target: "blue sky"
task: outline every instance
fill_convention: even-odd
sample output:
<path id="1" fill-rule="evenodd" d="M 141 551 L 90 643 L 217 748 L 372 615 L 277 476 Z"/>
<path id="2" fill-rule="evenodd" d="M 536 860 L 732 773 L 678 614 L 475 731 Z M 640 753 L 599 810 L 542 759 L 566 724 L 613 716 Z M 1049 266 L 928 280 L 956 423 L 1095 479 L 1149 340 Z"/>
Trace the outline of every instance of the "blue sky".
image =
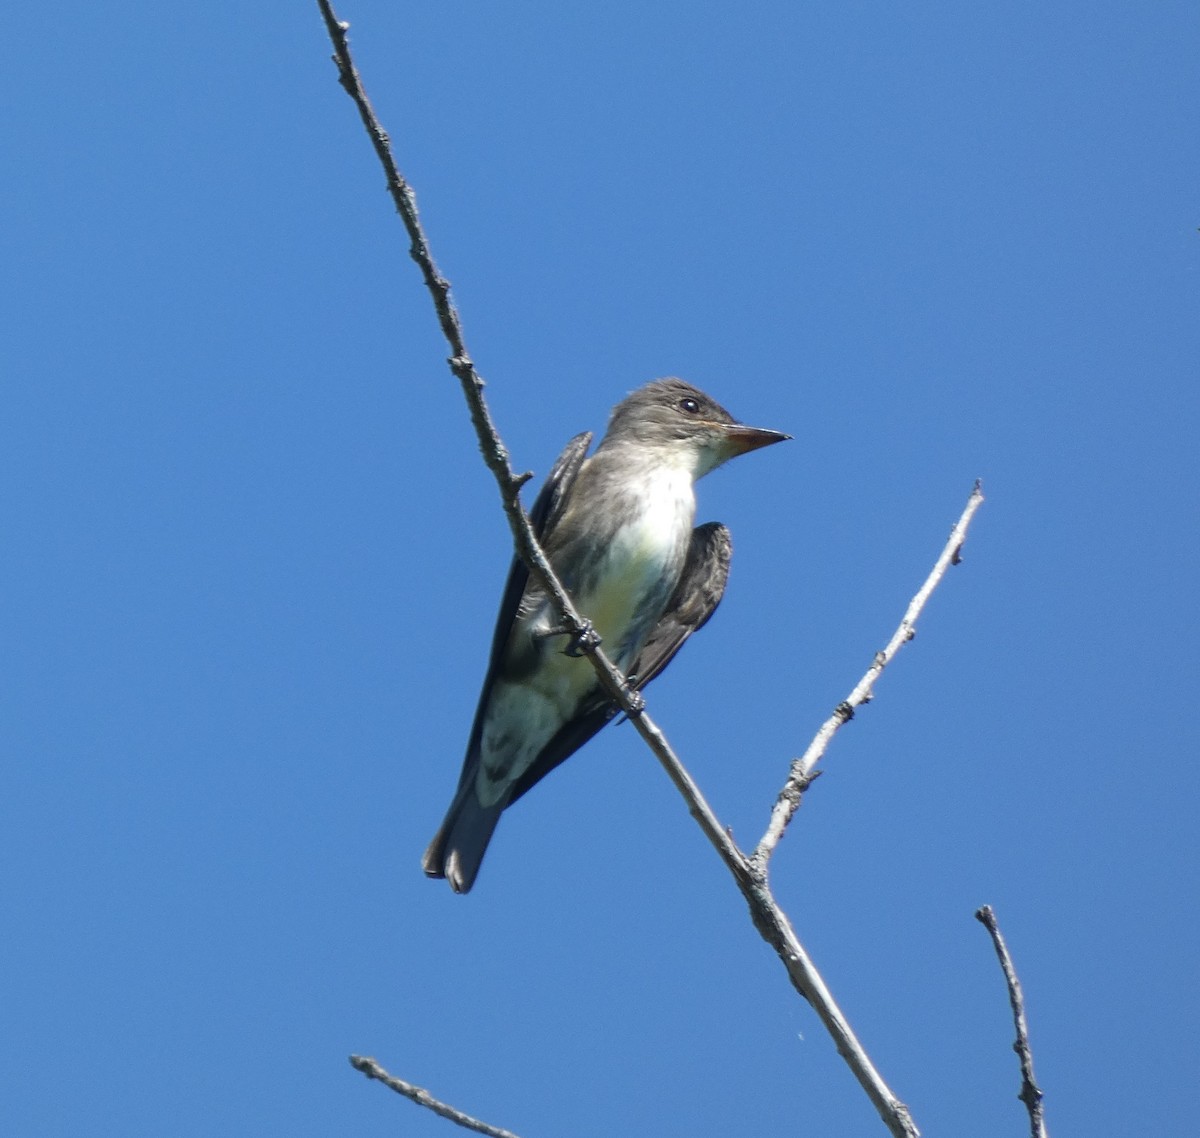
<path id="1" fill-rule="evenodd" d="M 965 552 L 871 704 L 842 732 L 773 865 L 777 894 L 883 1074 L 927 1135 L 1024 1133 L 1005 990 L 974 908 L 994 904 L 1022 975 L 1052 1134 L 1189 1134 L 1196 1063 L 1197 669 L 1200 190 L 1200 15 L 1193 4 L 610 4 L 602 6 L 342 2 L 360 69 L 410 179 L 516 467 L 544 473 L 565 441 L 654 375 L 682 374 L 750 422 L 790 432 L 796 441 L 740 460 L 700 483 L 700 517 L 730 524 L 737 552 L 722 610 L 648 693 L 651 710 L 739 841 L 756 841 L 789 762 L 884 644 L 979 476 L 988 495 Z M 451 795 L 477 694 L 508 553 L 507 531 L 375 158 L 335 75 L 315 3 L 168 5 L 134 2 L 117 8 L 71 3 L 25 10 L 4 67 L 3 414 L 0 418 L 3 904 L 0 1129 L 12 1134 L 438 1135 L 454 1131 L 349 1069 L 353 1051 L 526 1138 L 623 1134 L 883 1134 L 881 1124 L 746 918 L 743 904 L 658 766 L 628 726 L 608 730 L 506 816 L 474 893 L 464 899 L 420 875 L 419 858 Z"/>

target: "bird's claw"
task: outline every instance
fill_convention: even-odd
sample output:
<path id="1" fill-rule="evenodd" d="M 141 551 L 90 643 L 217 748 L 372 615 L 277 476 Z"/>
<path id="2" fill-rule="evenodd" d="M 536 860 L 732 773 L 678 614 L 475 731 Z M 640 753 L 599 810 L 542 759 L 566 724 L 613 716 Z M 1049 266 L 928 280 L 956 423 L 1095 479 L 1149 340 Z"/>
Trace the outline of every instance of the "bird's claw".
<path id="1" fill-rule="evenodd" d="M 577 658 L 593 651 L 601 646 L 603 640 L 596 631 L 590 620 L 584 619 L 582 628 L 572 636 L 564 650 L 564 654 L 570 657 Z"/>

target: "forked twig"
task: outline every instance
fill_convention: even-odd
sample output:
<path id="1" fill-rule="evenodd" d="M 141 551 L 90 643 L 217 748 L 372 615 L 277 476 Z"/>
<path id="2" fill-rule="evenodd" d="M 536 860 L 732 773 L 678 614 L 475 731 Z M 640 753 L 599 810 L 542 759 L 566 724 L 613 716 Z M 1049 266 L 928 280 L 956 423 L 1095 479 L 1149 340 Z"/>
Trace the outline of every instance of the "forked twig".
<path id="1" fill-rule="evenodd" d="M 779 955 L 796 990 L 810 1002 L 895 1138 L 918 1138 L 919 1133 L 905 1106 L 882 1081 L 771 893 L 765 874 L 766 857 L 750 860 L 729 837 L 661 731 L 645 712 L 640 698 L 600 649 L 585 638 L 582 645 L 608 694 L 634 724 L 682 794 L 690 810 L 732 874 L 749 907 L 754 925 Z M 450 284 L 438 271 L 418 216 L 413 191 L 395 164 L 388 137 L 374 114 L 350 54 L 346 36 L 348 25 L 338 20 L 328 0 L 317 0 L 333 44 L 340 82 L 354 101 L 388 178 L 388 187 L 410 237 L 410 253 L 420 268 L 451 351 L 449 366 L 462 385 L 485 461 L 496 478 L 518 554 L 563 615 L 562 627 L 580 637 L 590 628 L 573 605 L 536 540 L 518 495 L 529 475 L 515 475 L 483 397 L 484 382 L 475 369 L 466 348 L 459 317 L 450 299 Z M 918 595 L 921 604 L 907 614 L 908 628 L 942 574 L 937 573 Z M 960 547 L 971 515 L 982 499 L 977 490 L 958 527 Z M 357 1060 L 355 1066 L 375 1078 L 387 1075 L 370 1060 Z M 865 692 L 898 646 L 885 650 L 886 657 L 869 676 Z M 407 1096 L 425 1105 L 435 1102 L 422 1092 Z M 411 1088 L 411 1084 L 392 1079 L 393 1089 Z M 492 1128 L 483 1133 L 508 1134 Z"/>

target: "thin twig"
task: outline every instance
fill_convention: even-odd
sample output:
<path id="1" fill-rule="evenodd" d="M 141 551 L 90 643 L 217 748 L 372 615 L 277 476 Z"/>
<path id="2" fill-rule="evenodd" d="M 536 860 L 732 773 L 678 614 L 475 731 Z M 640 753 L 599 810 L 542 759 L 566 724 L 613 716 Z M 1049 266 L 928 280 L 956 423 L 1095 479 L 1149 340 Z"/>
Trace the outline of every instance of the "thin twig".
<path id="1" fill-rule="evenodd" d="M 750 909 L 754 925 L 780 957 L 796 990 L 807 999 L 832 1035 L 836 1045 L 895 1138 L 920 1138 L 906 1106 L 892 1093 L 873 1066 L 798 939 L 786 915 L 774 900 L 762 869 L 752 864 L 729 836 L 661 732 L 646 713 L 641 697 L 630 689 L 625 679 L 587 635 L 591 627 L 577 612 L 537 542 L 519 498 L 519 490 L 529 475 L 515 476 L 482 395 L 483 383 L 468 355 L 457 313 L 450 300 L 449 283 L 437 270 L 417 214 L 414 195 L 393 160 L 388 137 L 375 116 L 350 55 L 346 37 L 348 26 L 338 20 L 328 0 L 317 0 L 334 46 L 341 84 L 352 97 L 388 177 L 388 186 L 411 239 L 411 254 L 420 267 L 451 351 L 449 365 L 462 386 L 485 460 L 495 476 L 517 550 L 535 580 L 553 600 L 562 615 L 562 627 L 580 638 L 606 692 L 630 719 L 680 791 L 693 815 L 731 872 Z"/>
<path id="2" fill-rule="evenodd" d="M 369 1078 L 379 1081 L 397 1093 L 466 1129 L 494 1138 L 519 1138 L 513 1132 L 481 1121 L 433 1097 L 428 1091 L 391 1075 L 372 1058 L 351 1055 L 350 1060 L 351 1065 Z"/>
<path id="3" fill-rule="evenodd" d="M 1012 1047 L 1019 1059 L 1022 1078 L 1021 1090 L 1018 1096 L 1029 1114 L 1031 1138 L 1048 1138 L 1044 1120 L 1043 1094 L 1035 1079 L 1022 990 L 1005 941 L 999 929 L 992 906 L 984 905 L 974 915 L 989 932 L 1005 978 L 1016 1031 L 1016 1039 Z"/>
<path id="4" fill-rule="evenodd" d="M 980 481 L 977 480 L 965 506 L 931 572 L 910 603 L 896 631 L 884 649 L 877 653 L 870 667 L 849 695 L 823 724 L 803 755 L 792 763 L 790 774 L 777 798 L 766 830 L 751 858 L 755 866 L 764 869 L 799 806 L 803 792 L 814 776 L 814 770 L 837 731 L 854 716 L 855 708 L 872 700 L 875 682 L 903 645 L 915 637 L 917 620 L 930 596 L 950 566 L 959 563 L 969 524 L 984 499 Z"/>

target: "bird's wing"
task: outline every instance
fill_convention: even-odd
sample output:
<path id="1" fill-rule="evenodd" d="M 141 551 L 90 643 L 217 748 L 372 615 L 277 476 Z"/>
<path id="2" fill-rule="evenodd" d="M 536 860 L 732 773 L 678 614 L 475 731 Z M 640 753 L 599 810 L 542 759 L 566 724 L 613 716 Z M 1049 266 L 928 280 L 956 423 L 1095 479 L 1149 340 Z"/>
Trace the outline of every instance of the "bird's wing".
<path id="1" fill-rule="evenodd" d="M 732 551 L 730 532 L 723 524 L 705 523 L 694 530 L 681 577 L 665 611 L 631 669 L 630 682 L 635 690 L 640 690 L 663 671 L 691 634 L 703 626 L 717 608 L 726 587 Z M 619 708 L 600 693 L 594 702 L 581 708 L 578 714 L 564 725 L 543 749 L 530 767 L 516 782 L 508 804 L 514 802 L 588 741 L 618 714 Z"/>
<path id="2" fill-rule="evenodd" d="M 481 691 L 460 780 L 460 787 L 474 775 L 474 761 L 477 756 L 484 715 L 495 677 L 528 581 L 528 569 L 520 557 L 514 554 L 500 602 L 489 661 Z M 593 437 L 591 432 L 584 432 L 571 439 L 550 471 L 529 512 L 530 524 L 540 543 L 562 514 Z"/>
<path id="3" fill-rule="evenodd" d="M 693 533 L 682 575 L 668 606 L 632 667 L 629 677 L 638 691 L 663 671 L 688 638 L 708 621 L 721 601 L 727 583 L 732 552 L 731 536 L 728 528 L 716 521 L 696 527 Z"/>

